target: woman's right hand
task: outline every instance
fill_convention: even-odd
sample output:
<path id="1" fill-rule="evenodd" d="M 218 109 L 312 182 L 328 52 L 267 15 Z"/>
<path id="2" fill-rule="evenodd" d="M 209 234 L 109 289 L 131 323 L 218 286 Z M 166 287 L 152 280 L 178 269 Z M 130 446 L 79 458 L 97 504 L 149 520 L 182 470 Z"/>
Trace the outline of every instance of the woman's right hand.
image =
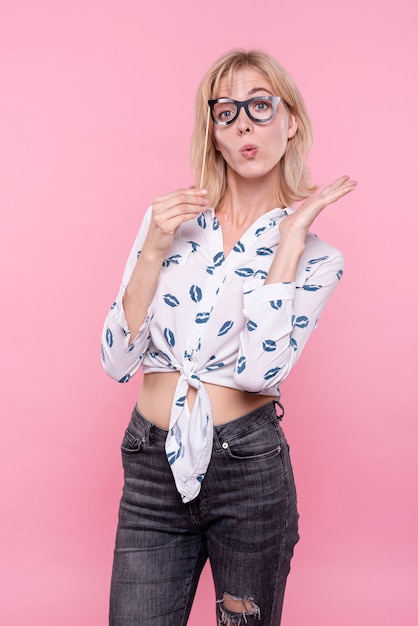
<path id="1" fill-rule="evenodd" d="M 188 189 L 180 189 L 170 193 L 157 197 L 152 204 L 152 214 L 151 221 L 147 236 L 143 246 L 146 250 L 160 257 L 165 257 L 169 252 L 172 246 L 174 236 L 177 229 L 182 223 L 195 218 L 205 209 L 208 203 L 206 197 L 207 191 L 203 189 L 190 188 Z"/>
<path id="2" fill-rule="evenodd" d="M 182 223 L 195 218 L 204 210 L 208 203 L 205 190 L 191 189 L 181 189 L 159 197 L 154 200 L 152 207 L 152 215 L 147 235 L 123 296 L 123 304 L 125 315 L 131 334 L 129 341 L 129 345 L 137 335 L 146 317 L 147 312 L 155 293 L 163 261 L 169 253 L 172 247 L 174 235 L 177 229 Z"/>

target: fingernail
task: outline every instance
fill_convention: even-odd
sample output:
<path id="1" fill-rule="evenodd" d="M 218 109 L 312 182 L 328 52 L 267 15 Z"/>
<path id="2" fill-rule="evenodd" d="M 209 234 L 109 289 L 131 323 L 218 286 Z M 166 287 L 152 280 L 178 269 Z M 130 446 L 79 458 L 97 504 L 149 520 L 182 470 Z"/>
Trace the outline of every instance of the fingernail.
<path id="1" fill-rule="evenodd" d="M 207 192 L 207 190 L 205 189 L 200 189 L 200 192 L 204 194 L 208 193 Z"/>

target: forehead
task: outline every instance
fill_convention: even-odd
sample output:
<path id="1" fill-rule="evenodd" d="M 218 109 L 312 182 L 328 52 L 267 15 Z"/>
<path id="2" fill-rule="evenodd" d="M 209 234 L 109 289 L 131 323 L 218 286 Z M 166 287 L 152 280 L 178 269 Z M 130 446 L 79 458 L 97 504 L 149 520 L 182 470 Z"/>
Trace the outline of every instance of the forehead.
<path id="1" fill-rule="evenodd" d="M 236 99 L 244 99 L 260 93 L 267 93 L 273 95 L 273 88 L 269 80 L 263 74 L 252 68 L 243 68 L 238 70 L 231 75 L 224 75 L 219 81 L 216 91 L 213 97 L 217 98 L 224 97 L 230 97 Z"/>

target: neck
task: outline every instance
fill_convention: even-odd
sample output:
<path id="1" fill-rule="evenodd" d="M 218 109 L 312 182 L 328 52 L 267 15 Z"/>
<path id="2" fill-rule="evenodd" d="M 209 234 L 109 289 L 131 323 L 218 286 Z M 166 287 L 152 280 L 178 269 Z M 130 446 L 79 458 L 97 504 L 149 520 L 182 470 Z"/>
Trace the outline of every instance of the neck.
<path id="1" fill-rule="evenodd" d="M 259 217 L 277 206 L 277 172 L 274 171 L 263 177 L 254 179 L 242 178 L 233 171 L 228 171 L 228 186 L 225 194 L 216 211 L 217 216 L 222 218 L 223 221 L 227 221 L 232 225 L 238 228 L 251 224 Z"/>

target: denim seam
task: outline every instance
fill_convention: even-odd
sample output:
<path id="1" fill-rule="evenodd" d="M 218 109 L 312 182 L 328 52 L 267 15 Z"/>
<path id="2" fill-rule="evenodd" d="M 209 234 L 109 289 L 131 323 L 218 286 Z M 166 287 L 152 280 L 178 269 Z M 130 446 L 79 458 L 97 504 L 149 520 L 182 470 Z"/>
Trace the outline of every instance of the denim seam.
<path id="1" fill-rule="evenodd" d="M 275 416 L 271 418 L 259 424 L 258 424 L 246 429 L 242 429 L 241 431 L 236 434 L 234 434 L 231 436 L 227 436 L 224 441 L 231 441 L 233 440 L 254 432 L 266 426 L 271 423 L 273 423 L 277 421 L 277 417 Z M 223 439 L 219 440 L 223 441 Z"/>

